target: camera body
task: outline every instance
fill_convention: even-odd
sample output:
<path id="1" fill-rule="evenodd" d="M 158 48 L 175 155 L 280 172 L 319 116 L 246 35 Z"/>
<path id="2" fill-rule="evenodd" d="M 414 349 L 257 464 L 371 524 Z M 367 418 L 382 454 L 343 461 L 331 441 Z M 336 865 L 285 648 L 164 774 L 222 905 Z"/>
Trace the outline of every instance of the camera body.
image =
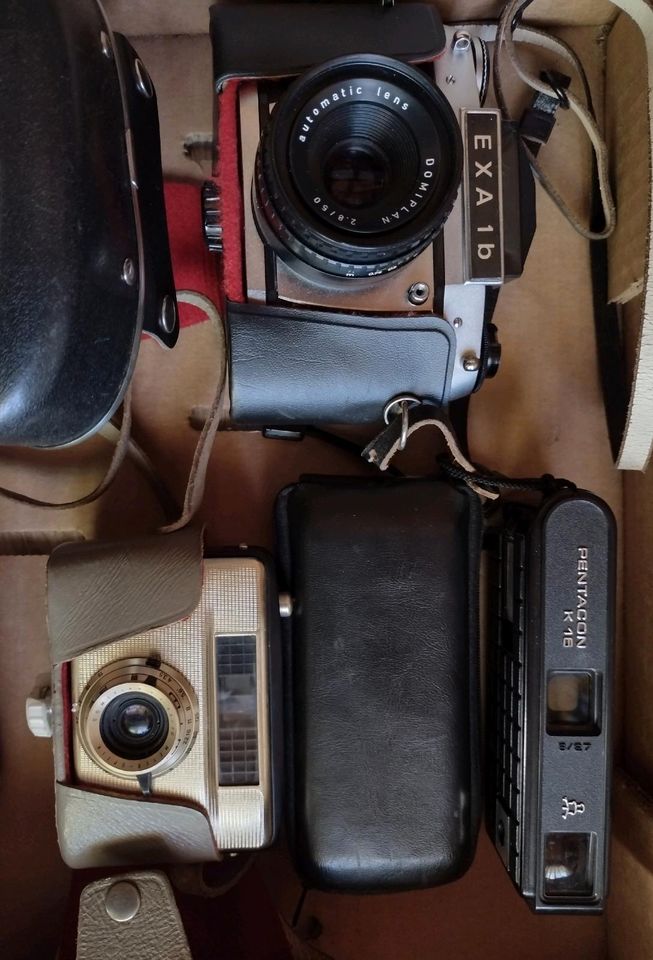
<path id="1" fill-rule="evenodd" d="M 57 818 L 62 857 L 73 867 L 172 861 L 204 862 L 220 859 L 224 851 L 260 849 L 273 841 L 279 816 L 280 738 L 280 677 L 277 597 L 273 593 L 269 562 L 263 555 L 239 555 L 205 560 L 200 603 L 188 618 L 88 650 L 54 670 L 55 756 L 58 755 Z"/>
<path id="2" fill-rule="evenodd" d="M 490 571 L 488 685 L 488 831 L 517 889 L 535 912 L 600 913 L 607 894 L 610 808 L 613 646 L 615 625 L 615 522 L 608 505 L 585 491 L 566 492 L 547 499 L 539 510 L 519 505 L 507 507 L 504 527 L 489 534 Z"/>
<path id="3" fill-rule="evenodd" d="M 232 419 L 237 422 L 366 422 L 380 419 L 385 402 L 398 392 L 413 393 L 440 406 L 470 394 L 498 369 L 500 350 L 491 318 L 499 285 L 521 274 L 535 226 L 534 182 L 516 127 L 502 120 L 499 111 L 484 106 L 489 76 L 489 49 L 480 35 L 442 25 L 432 5 L 407 3 L 382 12 L 371 4 L 276 4 L 272 10 L 243 4 L 211 9 L 218 99 L 217 188 L 208 222 L 215 226 L 215 205 L 221 208 L 220 246 L 223 256 L 231 354 Z M 333 379 L 361 351 L 367 351 L 368 377 L 377 379 L 382 405 L 357 403 L 351 389 L 333 390 Z M 321 352 L 328 372 L 323 383 L 313 364 L 312 390 L 330 394 L 324 404 L 287 395 L 298 389 L 291 381 L 307 355 L 319 360 Z M 394 380 L 376 353 L 390 322 L 394 335 L 390 349 L 400 365 Z M 409 335 L 416 329 L 431 331 L 430 382 L 414 356 L 425 349 Z M 256 37 L 269 44 L 271 32 L 278 37 L 275 65 L 262 60 Z M 233 77 L 229 47 L 237 39 L 245 76 Z M 255 373 L 274 382 L 263 399 L 253 387 Z M 339 327 L 338 350 L 330 347 L 330 325 Z M 297 49 L 292 38 L 310 36 L 307 50 Z M 285 328 L 283 337 L 267 333 L 275 325 Z M 259 339 L 254 368 L 251 355 L 255 337 Z M 304 53 L 309 69 L 298 71 Z"/>

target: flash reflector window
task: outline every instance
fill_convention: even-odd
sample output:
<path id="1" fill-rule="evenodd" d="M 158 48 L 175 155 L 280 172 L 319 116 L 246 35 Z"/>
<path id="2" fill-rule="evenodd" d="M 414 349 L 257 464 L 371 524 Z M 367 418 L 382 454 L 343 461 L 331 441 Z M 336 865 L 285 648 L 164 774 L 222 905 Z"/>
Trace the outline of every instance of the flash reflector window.
<path id="1" fill-rule="evenodd" d="M 600 732 L 599 701 L 600 677 L 592 672 L 555 671 L 549 673 L 547 683 L 547 733 L 556 736 L 597 736 Z"/>
<path id="2" fill-rule="evenodd" d="M 570 833 L 561 832 L 546 834 L 544 852 L 544 897 L 553 899 L 560 898 L 583 899 L 592 898 L 595 892 L 594 873 L 594 835 L 589 833 Z"/>

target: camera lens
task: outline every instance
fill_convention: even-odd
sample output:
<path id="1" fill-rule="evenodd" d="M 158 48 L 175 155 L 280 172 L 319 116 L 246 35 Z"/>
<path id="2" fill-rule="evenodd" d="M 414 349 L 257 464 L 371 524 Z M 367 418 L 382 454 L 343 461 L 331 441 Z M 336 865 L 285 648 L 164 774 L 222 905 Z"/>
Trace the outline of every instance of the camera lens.
<path id="1" fill-rule="evenodd" d="M 153 711 L 149 705 L 141 703 L 134 703 L 124 708 L 120 721 L 120 727 L 125 736 L 133 738 L 145 737 L 150 734 L 155 724 L 155 719 Z"/>
<path id="2" fill-rule="evenodd" d="M 166 741 L 169 728 L 167 715 L 161 704 L 154 699 L 145 695 L 127 693 L 117 697 L 108 704 L 103 713 L 100 722 L 100 735 L 106 746 L 113 754 L 126 760 L 145 760 L 160 749 Z"/>
<path id="3" fill-rule="evenodd" d="M 440 231 L 458 193 L 462 168 L 462 143 L 459 125 L 446 98 L 425 73 L 400 62 L 378 56 L 352 56 L 325 63 L 294 82 L 278 102 L 263 133 L 257 159 L 255 205 L 261 231 L 281 257 L 338 276 L 367 277 L 388 272 L 414 258 Z"/>

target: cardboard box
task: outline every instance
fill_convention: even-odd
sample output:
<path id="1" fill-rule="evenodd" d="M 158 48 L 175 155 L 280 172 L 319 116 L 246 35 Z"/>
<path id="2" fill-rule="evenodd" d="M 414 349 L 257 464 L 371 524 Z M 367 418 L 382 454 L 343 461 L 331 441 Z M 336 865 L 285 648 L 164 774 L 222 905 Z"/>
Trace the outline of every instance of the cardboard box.
<path id="1" fill-rule="evenodd" d="M 564 221 L 546 195 L 538 189 L 538 228 L 524 276 L 501 292 L 496 318 L 504 350 L 500 374 L 472 399 L 470 429 L 472 458 L 509 474 L 536 475 L 545 472 L 567 476 L 607 499 L 616 515 L 620 533 L 620 588 L 617 699 L 619 709 L 611 897 L 604 918 L 535 917 L 519 899 L 483 832 L 476 862 L 466 877 L 450 886 L 409 895 L 369 898 L 311 895 L 309 908 L 324 928 L 315 946 L 337 960 L 422 960 L 436 956 L 467 960 L 518 957 L 522 960 L 649 960 L 653 955 L 653 661 L 650 638 L 653 629 L 653 473 L 624 475 L 615 468 L 609 448 L 595 357 L 590 270 L 587 243 Z M 51 745 L 31 738 L 25 729 L 23 701 L 37 675 L 47 669 L 43 558 L 0 557 L 0 625 L 5 683 L 0 701 L 0 823 L 0 953 L 5 960 L 52 956 L 59 936 L 68 875 L 55 846 Z M 527 15 L 563 37 L 581 57 L 605 123 L 620 219 L 610 250 L 610 296 L 627 305 L 625 323 L 639 328 L 647 267 L 650 157 L 646 51 L 639 26 L 606 0 L 536 0 Z M 183 150 L 188 136 L 211 134 L 213 117 L 207 0 L 104 0 L 114 27 L 128 34 L 152 74 L 158 93 L 165 173 L 172 178 L 201 182 L 205 172 Z M 213 453 L 202 514 L 209 549 L 240 542 L 272 545 L 272 506 L 276 492 L 303 472 L 352 472 L 351 459 L 308 439 L 302 444 L 273 443 L 253 434 L 220 434 Z M 152 340 L 143 342 L 134 383 L 135 433 L 177 495 L 182 492 L 197 436 L 188 419 L 192 409 L 207 406 L 215 386 L 216 346 L 208 323 L 185 327 L 176 351 L 167 355 Z M 153 492 L 135 468 L 128 464 L 112 491 L 97 505 L 56 514 L 0 500 L 0 551 L 10 552 L 16 534 L 49 531 L 55 541 L 71 533 L 109 537 L 152 530 L 160 518 Z M 101 438 L 55 455 L 8 452 L 0 466 L 0 483 L 57 499 L 91 490 L 110 451 Z M 590 173 L 589 145 L 572 116 L 562 113 L 555 132 L 540 158 L 573 207 L 586 212 Z M 283 916 L 291 914 L 300 887 L 282 851 L 263 856 L 260 866 Z M 494 0 L 440 0 L 443 18 L 461 20 L 495 16 L 502 5 Z"/>

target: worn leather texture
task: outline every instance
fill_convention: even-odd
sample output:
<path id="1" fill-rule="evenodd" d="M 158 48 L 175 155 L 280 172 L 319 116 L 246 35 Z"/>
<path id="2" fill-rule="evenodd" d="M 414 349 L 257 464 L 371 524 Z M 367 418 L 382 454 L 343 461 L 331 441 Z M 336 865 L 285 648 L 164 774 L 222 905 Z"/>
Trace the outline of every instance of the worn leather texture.
<path id="1" fill-rule="evenodd" d="M 116 542 L 86 542 L 65 544 L 55 549 L 48 562 L 47 597 L 51 660 L 53 664 L 72 659 L 88 649 L 182 619 L 190 614 L 200 601 L 202 582 L 202 528 L 187 527 L 170 534 L 157 534 Z"/>
<path id="2" fill-rule="evenodd" d="M 479 821 L 478 591 L 481 521 L 479 499 L 470 491 L 432 480 L 373 481 L 310 479 L 284 491 L 278 503 L 278 526 L 282 557 L 295 602 L 288 658 L 288 682 L 292 695 L 289 789 L 289 835 L 296 864 L 308 883 L 323 889 L 375 892 L 419 888 L 451 881 L 467 870 L 474 853 Z"/>
<path id="3" fill-rule="evenodd" d="M 170 883 L 164 873 L 140 871 L 103 879 L 87 885 L 82 891 L 79 908 L 76 960 L 163 960 L 191 960 L 191 953 Z M 140 906 L 135 916 L 127 922 L 116 922 L 106 911 L 107 896 L 116 883 L 129 883 L 137 890 L 140 897 Z"/>
<path id="4" fill-rule="evenodd" d="M 379 423 L 388 400 L 408 392 L 439 406 L 448 402 L 455 348 L 453 331 L 443 319 L 426 315 L 406 316 L 341 314 L 229 303 L 227 309 L 230 367 L 231 422 L 239 426 L 330 423 L 335 424 Z"/>
<path id="5" fill-rule="evenodd" d="M 167 802 L 155 802 L 136 797 L 116 797 L 56 783 L 56 813 L 58 840 L 62 857 L 71 868 L 77 869 L 146 864 L 185 863 L 204 863 L 219 859 L 208 820 L 199 810 Z"/>
<path id="6" fill-rule="evenodd" d="M 125 123 L 116 61 L 103 55 L 99 34 L 108 30 L 97 4 L 88 0 L 4 0 L 0 7 L 0 112 L 1 145 L 0 236 L 0 443 L 48 447 L 73 442 L 95 430 L 119 403 L 132 369 L 140 336 L 139 284 L 127 285 L 121 278 L 125 258 L 133 258 L 138 276 L 139 248 L 125 142 Z"/>
<path id="7" fill-rule="evenodd" d="M 112 35 L 99 4 L 92 0 L 4 0 L 0 5 L 0 126 L 2 133 L 0 160 L 0 443 L 50 448 L 79 441 L 100 428 L 118 406 L 132 374 L 143 326 L 171 346 L 178 335 L 178 326 L 168 335 L 157 325 L 164 295 L 175 297 L 164 205 L 156 97 L 138 93 L 134 65 L 136 54 L 122 36 Z M 133 261 L 134 282 L 122 279 L 126 260 Z M 102 51 L 102 33 L 113 46 L 109 57 Z M 139 192 L 132 191 L 132 179 L 141 180 Z"/>

